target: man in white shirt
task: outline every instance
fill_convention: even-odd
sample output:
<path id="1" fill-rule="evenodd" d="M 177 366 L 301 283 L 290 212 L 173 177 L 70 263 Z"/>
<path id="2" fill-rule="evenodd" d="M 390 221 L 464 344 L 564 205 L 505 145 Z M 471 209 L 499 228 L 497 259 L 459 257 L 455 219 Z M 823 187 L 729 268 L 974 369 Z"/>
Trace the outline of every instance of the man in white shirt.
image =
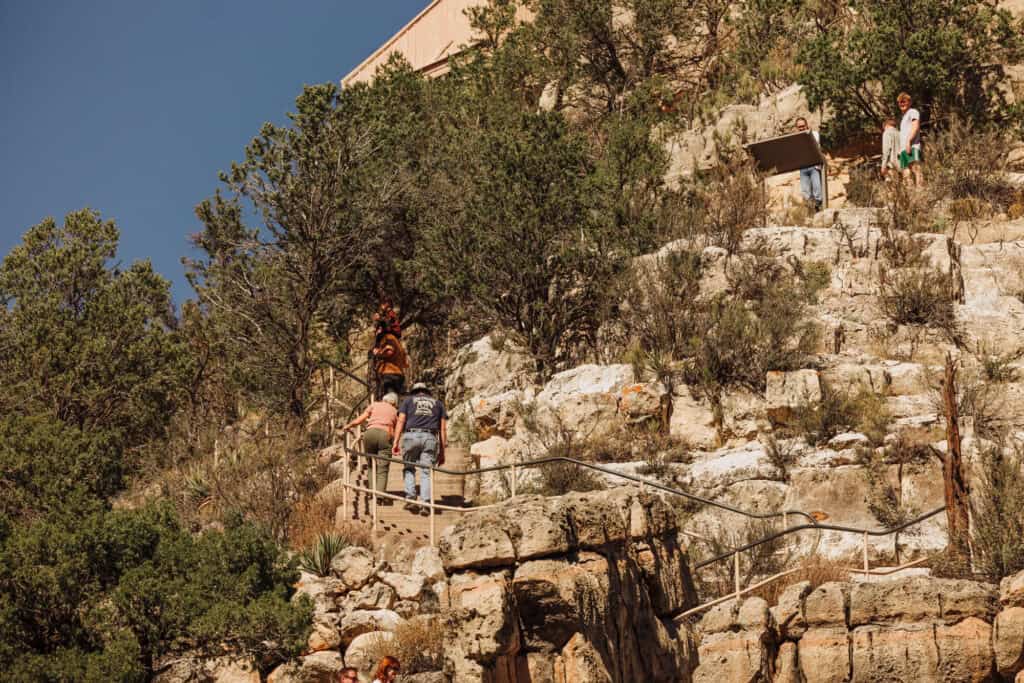
<path id="1" fill-rule="evenodd" d="M 922 168 L 923 159 L 921 146 L 920 121 L 920 114 L 918 110 L 911 107 L 911 96 L 905 92 L 901 92 L 898 96 L 897 101 L 898 106 L 903 115 L 900 125 L 900 150 L 899 159 L 900 167 L 905 177 L 913 177 L 914 184 L 920 188 L 924 184 Z"/>
<path id="2" fill-rule="evenodd" d="M 822 182 L 820 166 L 811 166 L 800 169 L 800 186 L 802 195 L 806 203 L 813 203 L 816 212 L 822 209 Z M 820 142 L 818 131 L 809 131 L 808 122 L 804 117 L 796 118 L 796 129 L 800 132 L 809 132 L 813 135 L 815 142 Z"/>

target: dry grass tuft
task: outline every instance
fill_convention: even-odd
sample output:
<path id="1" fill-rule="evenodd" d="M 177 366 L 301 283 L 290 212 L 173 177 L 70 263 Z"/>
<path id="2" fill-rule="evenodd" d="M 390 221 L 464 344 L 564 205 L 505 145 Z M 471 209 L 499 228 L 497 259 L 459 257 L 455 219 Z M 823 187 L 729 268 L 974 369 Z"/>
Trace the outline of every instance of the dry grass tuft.
<path id="1" fill-rule="evenodd" d="M 367 652 L 372 662 L 379 662 L 385 655 L 397 658 L 400 663 L 404 675 L 442 670 L 443 664 L 443 632 L 442 625 L 436 617 L 423 616 L 411 619 L 398 626 L 393 633 L 394 639 L 378 637 L 371 640 Z"/>
<path id="2" fill-rule="evenodd" d="M 769 605 L 775 605 L 784 591 L 787 587 L 803 581 L 810 581 L 812 589 L 829 582 L 842 581 L 849 581 L 851 575 L 842 562 L 831 560 L 817 556 L 813 556 L 804 560 L 799 570 L 759 589 L 751 594 L 764 598 Z"/>

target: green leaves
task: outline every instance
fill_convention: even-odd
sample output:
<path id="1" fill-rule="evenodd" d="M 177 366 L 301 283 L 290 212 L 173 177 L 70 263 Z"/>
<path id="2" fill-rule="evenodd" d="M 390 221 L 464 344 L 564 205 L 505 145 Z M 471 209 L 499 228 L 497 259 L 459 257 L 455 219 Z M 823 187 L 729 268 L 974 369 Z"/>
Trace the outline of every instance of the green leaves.
<path id="1" fill-rule="evenodd" d="M 69 214 L 61 227 L 50 218 L 29 230 L 0 266 L 0 328 L 0 413 L 45 414 L 83 429 L 97 429 L 115 435 L 121 445 L 132 448 L 159 436 L 168 420 L 187 362 L 175 326 L 168 282 L 154 272 L 148 261 L 137 262 L 125 270 L 113 262 L 119 233 L 112 222 L 103 222 L 96 211 L 83 210 Z"/>
<path id="2" fill-rule="evenodd" d="M 63 671 L 53 675 L 68 681 L 88 678 L 95 672 L 116 670 L 130 679 L 151 671 L 156 657 L 185 651 L 220 656 L 226 645 L 239 655 L 279 661 L 299 653 L 308 635 L 310 612 L 309 602 L 289 603 L 297 573 L 278 548 L 260 529 L 245 524 L 196 536 L 179 527 L 168 508 L 152 507 L 136 511 L 94 512 L 78 519 L 53 517 L 23 525 L 0 548 L 0 663 L 7 670 L 29 672 Z"/>
<path id="3" fill-rule="evenodd" d="M 914 0 L 910 2 L 885 1 L 853 2 L 844 17 L 804 40 L 796 60 L 804 67 L 800 80 L 812 109 L 827 104 L 832 110 L 831 133 L 839 138 L 868 129 L 876 130 L 881 119 L 896 112 L 895 99 L 899 91 L 909 92 L 926 120 L 956 115 L 978 122 L 1001 118 L 1006 111 L 1005 93 L 1000 86 L 1006 65 L 1018 64 L 1024 56 L 1024 27 L 1006 11 L 976 0 Z"/>

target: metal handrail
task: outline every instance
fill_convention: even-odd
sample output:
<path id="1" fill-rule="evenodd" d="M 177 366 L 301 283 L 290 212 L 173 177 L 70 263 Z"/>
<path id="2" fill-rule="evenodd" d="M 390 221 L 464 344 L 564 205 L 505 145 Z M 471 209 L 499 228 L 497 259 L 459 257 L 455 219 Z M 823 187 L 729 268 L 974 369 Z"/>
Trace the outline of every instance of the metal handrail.
<path id="1" fill-rule="evenodd" d="M 636 476 L 620 472 L 591 463 L 564 456 L 552 456 L 522 461 L 511 464 L 490 466 L 469 470 L 452 470 L 434 465 L 407 462 L 399 458 L 392 458 L 358 451 L 346 445 L 345 450 L 351 455 L 386 461 L 419 468 L 429 468 L 437 473 L 455 476 L 462 476 L 498 472 L 538 466 L 554 462 L 565 462 L 630 481 L 646 487 L 683 497 L 696 502 L 721 509 L 753 519 L 768 519 L 793 515 L 805 517 L 815 526 L 817 521 L 810 514 L 797 510 L 791 510 L 763 513 L 752 512 L 677 489 Z M 466 511 L 493 506 L 478 506 L 474 508 L 461 508 Z"/>
<path id="2" fill-rule="evenodd" d="M 732 557 L 734 568 L 734 592 L 688 610 L 675 617 L 680 619 L 700 612 L 730 599 L 734 599 L 795 572 L 799 567 L 780 572 L 746 588 L 741 588 L 740 569 L 740 553 L 789 535 L 809 530 L 825 531 L 861 534 L 863 539 L 863 569 L 851 570 L 871 575 L 868 551 L 868 537 L 897 534 L 946 510 L 944 505 L 890 529 L 871 529 L 832 524 L 821 524 L 809 514 L 798 510 L 767 513 L 755 513 L 676 489 L 632 475 L 622 473 L 590 463 L 563 456 L 554 456 L 470 470 L 450 470 L 433 465 L 406 461 L 355 450 L 349 444 L 359 440 L 359 434 L 346 433 L 344 465 L 343 504 L 347 507 L 349 489 L 372 494 L 373 526 L 377 525 L 376 497 L 403 500 L 398 496 L 362 487 L 349 481 L 349 456 L 354 455 L 369 458 L 374 483 L 377 461 L 397 462 L 405 466 L 430 470 L 430 501 L 406 501 L 415 505 L 428 507 L 430 520 L 430 542 L 432 546 L 436 544 L 435 509 L 471 512 L 494 507 L 503 503 L 463 508 L 435 503 L 434 475 L 438 473 L 460 476 L 512 470 L 511 499 L 516 497 L 516 470 L 523 467 L 532 467 L 554 462 L 566 462 L 637 483 L 642 491 L 649 487 L 754 519 L 765 519 L 782 516 L 784 520 L 790 515 L 800 515 L 809 519 L 810 523 L 785 528 L 693 565 L 693 572 Z M 892 573 L 922 562 L 925 557 L 887 572 Z M 685 534 L 701 538 L 684 530 Z"/>
<path id="3" fill-rule="evenodd" d="M 891 529 L 880 529 L 874 530 L 840 525 L 816 523 L 812 525 L 807 524 L 790 527 L 781 531 L 769 534 L 762 538 L 703 561 L 693 566 L 695 570 L 730 557 L 736 553 L 751 549 L 775 540 L 783 536 L 800 531 L 810 529 L 825 531 L 829 530 L 842 532 L 862 534 L 866 536 L 884 536 L 900 532 L 911 526 L 915 525 L 935 515 L 945 511 L 945 506 L 931 511 Z"/>

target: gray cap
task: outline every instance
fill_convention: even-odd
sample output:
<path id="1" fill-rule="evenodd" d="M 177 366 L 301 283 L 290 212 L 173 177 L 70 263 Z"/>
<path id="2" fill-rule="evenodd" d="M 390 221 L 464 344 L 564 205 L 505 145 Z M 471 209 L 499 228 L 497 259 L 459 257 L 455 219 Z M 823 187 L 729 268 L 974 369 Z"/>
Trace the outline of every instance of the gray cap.
<path id="1" fill-rule="evenodd" d="M 429 390 L 426 384 L 422 382 L 417 382 L 412 385 L 410 392 L 422 391 L 429 391 Z"/>

